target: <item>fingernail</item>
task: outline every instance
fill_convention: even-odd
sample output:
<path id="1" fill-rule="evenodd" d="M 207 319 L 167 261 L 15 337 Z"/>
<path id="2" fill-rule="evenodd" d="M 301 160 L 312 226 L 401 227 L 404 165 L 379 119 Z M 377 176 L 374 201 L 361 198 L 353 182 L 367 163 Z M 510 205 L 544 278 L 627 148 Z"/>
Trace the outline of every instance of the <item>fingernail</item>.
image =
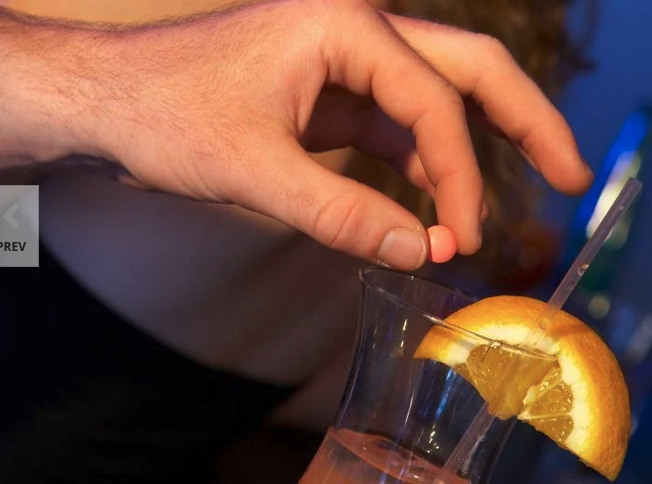
<path id="1" fill-rule="evenodd" d="M 425 259 L 426 253 L 426 243 L 418 232 L 405 228 L 397 228 L 388 233 L 381 244 L 377 256 L 379 262 L 387 266 L 408 270 L 415 269 L 421 266 Z"/>

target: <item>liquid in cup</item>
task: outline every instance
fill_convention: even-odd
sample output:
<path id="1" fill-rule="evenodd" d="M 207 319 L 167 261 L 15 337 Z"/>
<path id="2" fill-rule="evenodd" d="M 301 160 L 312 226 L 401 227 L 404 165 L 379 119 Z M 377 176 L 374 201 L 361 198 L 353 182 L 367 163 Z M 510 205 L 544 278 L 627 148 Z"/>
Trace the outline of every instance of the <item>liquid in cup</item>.
<path id="1" fill-rule="evenodd" d="M 379 268 L 371 268 L 360 271 L 363 291 L 355 358 L 336 422 L 329 431 L 299 484 L 432 484 L 437 478 L 439 471 L 484 403 L 477 390 L 459 374 L 445 365 L 432 360 L 414 358 L 414 352 L 429 330 L 436 325 L 453 338 L 477 348 L 479 342 L 500 352 L 506 346 L 450 325 L 442 319 L 473 301 L 462 294 L 413 276 Z M 486 484 L 513 424 L 515 419 L 504 420 L 495 419 L 489 430 L 460 468 L 458 475 L 447 481 L 451 484 Z M 551 363 L 550 357 L 524 352 L 516 348 L 507 349 L 534 365 Z"/>
<path id="2" fill-rule="evenodd" d="M 327 433 L 318 451 L 302 479 L 300 484 L 322 484 L 326 482 L 345 484 L 376 483 L 393 484 L 414 484 L 426 482 L 433 483 L 439 473 L 439 467 L 402 449 L 383 436 L 355 432 L 347 429 L 338 429 L 330 428 Z M 449 484 L 470 484 L 471 481 L 455 476 Z"/>

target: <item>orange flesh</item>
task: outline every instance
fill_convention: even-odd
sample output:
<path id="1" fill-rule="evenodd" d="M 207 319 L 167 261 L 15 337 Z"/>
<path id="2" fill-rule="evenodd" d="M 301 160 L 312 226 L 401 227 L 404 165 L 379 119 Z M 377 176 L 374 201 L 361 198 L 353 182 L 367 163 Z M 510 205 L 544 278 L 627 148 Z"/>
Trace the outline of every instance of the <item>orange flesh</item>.
<path id="1" fill-rule="evenodd" d="M 523 412 L 521 418 L 557 442 L 562 443 L 573 429 L 573 419 L 566 414 L 572 409 L 573 396 L 569 386 L 561 380 L 561 370 L 557 362 L 525 358 L 505 350 L 499 345 L 492 346 L 483 345 L 473 349 L 464 363 L 456 366 L 455 370 L 476 387 L 481 395 L 489 404 L 490 411 L 500 418 L 505 419 Z M 538 383 L 533 403 L 523 408 L 523 400 L 529 388 Z M 503 379 L 495 377 L 504 374 L 507 370 L 518 375 L 514 378 L 506 378 L 501 389 L 498 384 Z"/>
<path id="2" fill-rule="evenodd" d="M 555 363 L 551 360 L 540 360 L 522 356 L 506 350 L 500 344 L 494 345 L 482 345 L 471 350 L 468 359 L 463 363 L 456 366 L 455 370 L 476 387 L 481 395 L 489 404 L 489 411 L 502 419 L 506 419 L 519 413 L 523 407 L 523 400 L 529 388 L 542 380 Z M 505 374 L 507 372 L 512 373 L 517 376 L 513 378 L 496 378 Z"/>
<path id="3" fill-rule="evenodd" d="M 473 349 L 465 362 L 454 369 L 474 385 L 489 404 L 489 410 L 498 417 L 504 419 L 518 414 L 524 410 L 523 420 L 558 443 L 563 442 L 573 429 L 573 420 L 567 415 L 573 405 L 573 395 L 568 385 L 561 380 L 561 370 L 558 363 L 544 360 L 533 360 L 507 351 L 498 345 L 494 346 L 483 345 Z M 529 388 L 539 382 L 534 401 L 523 409 L 523 399 Z M 502 378 L 496 378 L 507 371 L 517 373 L 517 378 L 507 378 L 503 388 L 499 388 L 498 384 Z"/>
<path id="4" fill-rule="evenodd" d="M 573 404 L 573 395 L 568 385 L 561 380 L 561 370 L 557 363 L 538 386 L 534 402 L 524 409 L 526 416 L 521 416 L 539 431 L 543 432 L 558 443 L 562 443 L 573 429 L 573 421 L 570 416 L 566 415 L 571 409 Z"/>

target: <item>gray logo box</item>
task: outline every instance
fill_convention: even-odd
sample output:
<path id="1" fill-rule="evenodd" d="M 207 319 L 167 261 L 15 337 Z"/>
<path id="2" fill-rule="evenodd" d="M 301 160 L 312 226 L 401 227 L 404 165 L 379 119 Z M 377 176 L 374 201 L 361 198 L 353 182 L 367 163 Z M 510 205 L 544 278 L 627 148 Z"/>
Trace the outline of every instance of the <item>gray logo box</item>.
<path id="1" fill-rule="evenodd" d="M 0 267 L 39 267 L 39 187 L 28 185 L 0 185 Z"/>

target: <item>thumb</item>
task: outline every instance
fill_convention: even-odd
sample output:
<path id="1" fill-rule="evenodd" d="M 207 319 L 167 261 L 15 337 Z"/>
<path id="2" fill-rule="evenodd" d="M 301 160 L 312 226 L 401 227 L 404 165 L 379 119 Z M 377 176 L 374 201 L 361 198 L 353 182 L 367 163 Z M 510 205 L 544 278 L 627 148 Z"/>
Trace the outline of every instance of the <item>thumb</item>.
<path id="1" fill-rule="evenodd" d="M 298 229 L 324 245 L 348 254 L 403 270 L 412 270 L 421 266 L 426 260 L 430 246 L 428 235 L 420 222 L 415 216 L 392 200 L 367 186 L 328 170 L 309 157 L 297 143 L 283 144 L 283 152 L 276 159 L 283 162 L 273 164 L 274 170 L 266 175 L 266 182 L 272 190 L 250 190 L 250 208 L 263 212 Z"/>

